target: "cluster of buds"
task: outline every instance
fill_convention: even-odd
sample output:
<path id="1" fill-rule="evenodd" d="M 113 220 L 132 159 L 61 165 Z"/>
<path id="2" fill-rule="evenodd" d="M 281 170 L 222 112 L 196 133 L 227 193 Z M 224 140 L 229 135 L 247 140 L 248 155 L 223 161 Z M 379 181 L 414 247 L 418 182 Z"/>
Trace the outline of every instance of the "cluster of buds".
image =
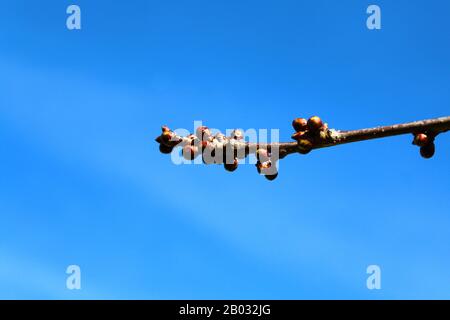
<path id="1" fill-rule="evenodd" d="M 159 144 L 160 151 L 165 154 L 169 154 L 177 147 L 182 148 L 182 156 L 187 160 L 193 160 L 200 155 L 204 164 L 222 164 L 227 171 L 232 172 L 238 168 L 239 160 L 244 158 L 250 153 L 255 152 L 257 159 L 256 167 L 259 174 L 263 175 L 269 180 L 273 180 L 277 177 L 278 173 L 276 164 L 278 159 L 276 155 L 271 153 L 266 149 L 255 147 L 254 149 L 249 147 L 244 140 L 244 135 L 242 131 L 238 129 L 233 130 L 228 137 L 219 132 L 213 135 L 210 129 L 205 126 L 201 126 L 196 129 L 195 134 L 190 134 L 184 137 L 178 135 L 165 126 L 163 126 L 161 135 L 155 139 Z"/>
<path id="2" fill-rule="evenodd" d="M 423 158 L 428 159 L 432 158 L 434 156 L 435 152 L 435 145 L 434 141 L 436 136 L 436 134 L 429 132 L 425 133 L 415 133 L 414 135 L 413 144 L 419 147 L 420 147 L 420 153 Z"/>
<path id="3" fill-rule="evenodd" d="M 190 134 L 184 137 L 179 136 L 172 131 L 167 126 L 163 126 L 161 135 L 155 139 L 159 144 L 159 150 L 165 154 L 171 154 L 175 147 L 182 147 L 182 156 L 187 160 L 193 160 L 201 155 L 204 164 L 223 164 L 225 169 L 231 172 L 236 170 L 239 163 L 239 159 L 247 156 L 246 151 L 243 132 L 241 130 L 235 129 L 228 138 L 220 132 L 214 135 L 209 128 L 205 126 L 201 126 L 197 128 L 195 134 Z"/>
<path id="4" fill-rule="evenodd" d="M 297 141 L 300 153 L 305 154 L 309 153 L 315 145 L 319 144 L 324 143 L 328 140 L 330 136 L 327 124 L 322 121 L 318 116 L 314 116 L 308 119 L 302 118 L 297 118 L 293 120 L 292 125 L 296 132 L 292 135 L 292 139 Z"/>
<path id="5" fill-rule="evenodd" d="M 162 126 L 162 131 L 161 135 L 156 138 L 156 140 L 159 144 L 159 149 L 161 153 L 165 154 L 169 154 L 173 151 L 174 147 L 178 145 L 181 141 L 176 135 L 175 133 L 170 130 L 167 126 Z"/>

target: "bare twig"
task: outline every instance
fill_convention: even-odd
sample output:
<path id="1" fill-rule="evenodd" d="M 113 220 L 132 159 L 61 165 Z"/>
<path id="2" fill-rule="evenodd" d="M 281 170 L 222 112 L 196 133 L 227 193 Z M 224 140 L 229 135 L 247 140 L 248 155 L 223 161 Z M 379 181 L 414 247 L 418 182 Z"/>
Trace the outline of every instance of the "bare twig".
<path id="1" fill-rule="evenodd" d="M 250 154 L 256 154 L 258 159 L 257 166 L 258 172 L 265 175 L 268 179 L 273 180 L 278 174 L 276 166 L 272 164 L 290 154 L 297 153 L 306 154 L 315 149 L 329 147 L 349 143 L 406 134 L 414 134 L 413 144 L 419 146 L 421 155 L 425 158 L 430 158 L 434 155 L 435 149 L 434 140 L 437 135 L 444 132 L 450 131 L 450 116 L 439 118 L 386 126 L 364 129 L 346 131 L 331 129 L 318 117 L 312 117 L 308 120 L 299 117 L 293 121 L 293 126 L 296 131 L 292 137 L 297 142 L 267 143 L 252 143 L 244 141 L 242 133 L 236 129 L 230 137 L 219 134 L 213 136 L 207 127 L 199 127 L 195 135 L 189 135 L 185 137 L 177 135 L 167 127 L 162 128 L 163 133 L 155 140 L 160 143 L 160 151 L 164 153 L 171 153 L 174 147 L 183 147 L 183 156 L 187 159 L 192 159 L 201 154 L 204 163 L 224 164 L 227 170 L 233 171 L 237 168 L 238 160 L 244 158 Z"/>

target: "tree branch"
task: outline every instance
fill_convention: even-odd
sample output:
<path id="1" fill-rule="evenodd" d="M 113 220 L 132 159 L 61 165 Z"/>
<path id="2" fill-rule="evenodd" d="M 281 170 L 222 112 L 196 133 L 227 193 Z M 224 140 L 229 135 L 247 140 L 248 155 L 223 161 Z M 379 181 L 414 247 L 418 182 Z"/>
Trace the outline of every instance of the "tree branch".
<path id="1" fill-rule="evenodd" d="M 303 118 L 294 119 L 292 124 L 296 132 L 291 136 L 296 142 L 251 143 L 244 141 L 244 136 L 240 130 L 234 130 L 231 136 L 227 137 L 220 133 L 213 136 L 207 127 L 197 127 L 196 134 L 183 137 L 176 134 L 167 127 L 163 126 L 161 135 L 156 138 L 162 153 L 171 153 L 175 147 L 183 147 L 183 157 L 191 161 L 200 154 L 204 163 L 224 164 L 226 170 L 233 171 L 237 168 L 238 160 L 244 158 L 250 154 L 256 154 L 258 160 L 256 166 L 259 173 L 265 175 L 269 180 L 273 180 L 278 173 L 275 163 L 290 154 L 297 153 L 306 154 L 313 150 L 343 144 L 406 134 L 414 134 L 413 144 L 419 146 L 421 155 L 425 158 L 430 158 L 434 155 L 435 149 L 434 140 L 438 134 L 450 131 L 450 116 L 401 124 L 364 129 L 346 131 L 329 129 L 327 124 L 324 124 L 320 118 L 315 116 L 307 120 Z"/>

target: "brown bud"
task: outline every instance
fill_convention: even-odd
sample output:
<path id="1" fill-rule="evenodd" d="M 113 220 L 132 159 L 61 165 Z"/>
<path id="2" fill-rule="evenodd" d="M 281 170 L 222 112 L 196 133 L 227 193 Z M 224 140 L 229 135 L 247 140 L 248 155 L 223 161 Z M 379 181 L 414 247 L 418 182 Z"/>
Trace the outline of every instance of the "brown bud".
<path id="1" fill-rule="evenodd" d="M 321 129 L 323 125 L 323 123 L 321 119 L 317 116 L 314 116 L 310 118 L 307 123 L 309 130 L 315 132 Z"/>
<path id="2" fill-rule="evenodd" d="M 415 135 L 413 143 L 414 144 L 420 147 L 423 147 L 429 144 L 430 143 L 430 139 L 429 138 L 426 134 L 420 133 Z"/>
<path id="3" fill-rule="evenodd" d="M 163 133 L 169 131 L 170 131 L 169 127 L 167 126 L 162 126 L 161 128 Z"/>
<path id="4" fill-rule="evenodd" d="M 232 172 L 236 170 L 238 166 L 238 159 L 235 158 L 233 162 L 234 163 L 229 163 L 225 162 L 224 164 L 224 168 L 228 171 Z"/>
<path id="5" fill-rule="evenodd" d="M 307 120 L 303 118 L 297 118 L 293 120 L 292 125 L 295 131 L 297 132 L 302 131 L 306 131 L 308 128 L 307 124 Z"/>
<path id="6" fill-rule="evenodd" d="M 435 152 L 435 144 L 432 142 L 426 145 L 421 147 L 420 149 L 420 153 L 423 158 L 428 159 L 432 158 L 434 156 Z"/>
<path id="7" fill-rule="evenodd" d="M 272 162 L 269 160 L 262 162 L 261 161 L 257 161 L 256 165 L 258 173 L 261 174 L 266 175 L 270 173 L 269 171 L 273 169 L 271 169 L 272 165 Z"/>
<path id="8" fill-rule="evenodd" d="M 173 147 L 165 145 L 166 144 L 160 144 L 159 147 L 160 152 L 164 154 L 169 154 L 173 151 Z"/>
<path id="9" fill-rule="evenodd" d="M 257 161 L 257 163 L 255 165 L 259 174 L 263 174 L 266 169 L 270 168 L 271 164 L 271 162 L 270 161 L 260 162 L 262 161 Z"/>
<path id="10" fill-rule="evenodd" d="M 278 172 L 274 173 L 276 174 L 265 175 L 265 178 L 269 180 L 270 181 L 272 181 L 276 179 L 278 175 Z"/>
<path id="11" fill-rule="evenodd" d="M 258 161 L 256 164 L 256 166 L 258 173 L 263 175 L 269 180 L 273 180 L 277 177 L 278 173 L 276 170 L 276 168 L 272 166 L 272 163 L 269 159 L 268 161 L 262 162 Z"/>
<path id="12" fill-rule="evenodd" d="M 182 151 L 183 155 L 183 157 L 187 160 L 193 160 L 198 154 L 198 147 L 190 145 L 185 145 L 187 146 L 184 146 Z"/>
<path id="13" fill-rule="evenodd" d="M 173 132 L 169 131 L 164 131 L 161 136 L 163 142 L 167 144 L 168 143 L 173 142 L 173 139 L 175 135 Z"/>

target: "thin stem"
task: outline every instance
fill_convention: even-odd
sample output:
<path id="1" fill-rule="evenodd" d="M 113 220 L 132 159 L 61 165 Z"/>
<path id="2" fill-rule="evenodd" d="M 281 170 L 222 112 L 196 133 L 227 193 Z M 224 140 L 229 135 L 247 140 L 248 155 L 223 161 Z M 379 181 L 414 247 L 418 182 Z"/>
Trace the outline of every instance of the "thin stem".
<path id="1" fill-rule="evenodd" d="M 382 138 L 406 134 L 424 133 L 426 132 L 435 135 L 445 132 L 450 131 L 450 116 L 438 118 L 418 121 L 407 123 L 363 129 L 346 131 L 329 129 L 328 139 L 316 142 L 311 149 L 317 149 L 355 142 Z M 258 148 L 266 148 L 270 150 L 272 148 L 278 148 L 280 153 L 280 158 L 282 158 L 289 154 L 300 152 L 297 142 L 285 142 L 283 143 L 277 143 L 259 144 L 249 143 L 248 146 L 249 150 L 255 150 Z"/>
<path id="2" fill-rule="evenodd" d="M 338 141 L 334 144 L 340 144 L 387 137 L 405 134 L 412 134 L 417 133 L 432 132 L 436 134 L 448 131 L 450 130 L 450 116 L 448 117 L 443 117 L 439 118 L 394 125 L 349 131 L 340 131 Z"/>

